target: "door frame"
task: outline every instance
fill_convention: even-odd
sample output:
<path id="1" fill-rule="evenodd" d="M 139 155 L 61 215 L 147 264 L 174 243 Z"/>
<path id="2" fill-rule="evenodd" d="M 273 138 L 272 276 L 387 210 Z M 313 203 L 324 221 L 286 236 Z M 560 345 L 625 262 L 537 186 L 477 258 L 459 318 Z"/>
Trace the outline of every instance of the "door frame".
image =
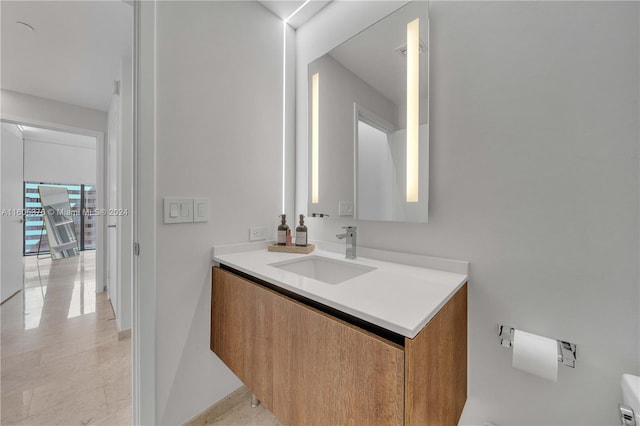
<path id="1" fill-rule="evenodd" d="M 105 152 L 105 133 L 100 131 L 38 120 L 12 115 L 3 114 L 0 120 L 8 123 L 33 127 L 94 137 L 96 138 L 96 191 L 97 209 L 105 209 L 105 182 L 104 175 L 106 171 L 105 166 L 106 157 Z M 96 292 L 102 292 L 106 283 L 106 271 L 104 257 L 106 252 L 105 229 L 105 215 L 97 215 L 97 237 L 96 252 Z"/>
<path id="2" fill-rule="evenodd" d="M 22 244 L 19 251 L 19 264 L 9 266 L 8 264 L 5 265 L 8 269 L 19 268 L 20 276 L 19 283 L 19 287 L 11 287 L 10 292 L 0 296 L 0 305 L 12 298 L 18 293 L 24 289 L 24 268 L 22 262 L 22 258 L 24 254 L 24 216 L 13 215 L 3 216 L 1 221 L 5 223 L 0 224 L 0 229 L 4 229 L 5 235 L 7 231 L 7 225 L 10 227 L 15 226 L 19 221 Z M 20 147 L 15 151 L 19 152 L 20 164 L 20 195 L 21 201 L 13 206 L 14 207 L 2 205 L 2 209 L 9 208 L 20 208 L 24 206 L 24 140 L 21 135 L 14 134 L 15 137 L 20 140 Z M 0 288 L 6 291 L 7 283 L 3 281 L 2 276 L 0 276 Z M 1 249 L 2 247 L 2 238 L 0 233 L 0 258 L 4 259 Z M 0 120 L 0 124 L 15 125 L 4 120 Z M 6 176 L 6 171 L 0 171 L 0 176 Z M 14 252 L 9 255 L 12 257 L 18 252 Z M 4 238 L 10 238 L 6 234 Z M 8 256 L 5 251 L 4 256 Z M 1 272 L 5 271 L 1 267 Z M 8 131 L 13 133 L 12 129 Z M 16 269 L 12 272 L 18 272 Z M 14 161 L 9 162 L 14 164 Z M 0 177 L 0 182 L 3 180 Z M 15 232 L 15 229 L 10 232 Z"/>
<path id="3" fill-rule="evenodd" d="M 157 1 L 134 1 L 133 104 L 134 123 L 133 128 L 133 203 L 134 219 L 133 230 L 134 242 L 132 314 L 133 378 L 133 425 L 156 425 L 156 355 L 155 351 L 156 317 L 156 203 L 156 138 L 155 134 L 156 34 L 156 15 Z"/>
<path id="4" fill-rule="evenodd" d="M 120 207 L 118 195 L 121 190 L 120 185 L 120 162 L 119 153 L 122 148 L 121 139 L 120 94 L 113 94 L 109 108 L 107 124 L 107 136 L 105 146 L 105 208 L 109 212 Z M 118 251 L 119 252 L 121 242 L 119 233 L 121 228 L 117 215 L 107 214 L 105 220 L 105 288 L 115 314 L 115 319 L 118 331 L 122 332 L 121 321 L 120 290 L 121 282 Z M 114 185 L 116 193 L 112 193 Z M 110 226 L 116 226 L 112 230 Z"/>

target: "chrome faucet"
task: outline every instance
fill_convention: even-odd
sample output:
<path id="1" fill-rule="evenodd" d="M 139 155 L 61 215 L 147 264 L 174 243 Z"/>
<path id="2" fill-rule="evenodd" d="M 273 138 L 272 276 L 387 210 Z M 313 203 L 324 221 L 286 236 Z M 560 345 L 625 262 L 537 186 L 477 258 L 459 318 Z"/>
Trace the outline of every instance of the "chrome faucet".
<path id="1" fill-rule="evenodd" d="M 346 238 L 346 253 L 345 257 L 348 259 L 356 259 L 356 248 L 357 226 L 347 226 L 342 228 L 347 231 L 343 234 L 337 234 L 336 237 L 340 239 Z"/>

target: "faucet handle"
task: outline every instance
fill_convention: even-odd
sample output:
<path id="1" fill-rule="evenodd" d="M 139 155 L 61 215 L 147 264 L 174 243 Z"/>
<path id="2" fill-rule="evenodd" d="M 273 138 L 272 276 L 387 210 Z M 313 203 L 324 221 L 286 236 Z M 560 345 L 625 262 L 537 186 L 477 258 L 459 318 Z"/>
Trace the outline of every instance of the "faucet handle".
<path id="1" fill-rule="evenodd" d="M 345 229 L 345 235 L 352 239 L 355 239 L 357 234 L 357 227 L 355 226 L 344 226 L 343 229 Z"/>

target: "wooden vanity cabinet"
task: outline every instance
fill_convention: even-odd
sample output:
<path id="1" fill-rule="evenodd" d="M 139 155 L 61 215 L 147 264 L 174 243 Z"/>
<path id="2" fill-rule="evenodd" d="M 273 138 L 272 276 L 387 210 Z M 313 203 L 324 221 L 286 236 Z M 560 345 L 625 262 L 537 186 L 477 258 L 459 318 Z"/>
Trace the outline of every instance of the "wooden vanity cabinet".
<path id="1" fill-rule="evenodd" d="M 212 282 L 211 348 L 277 418 L 286 425 L 457 425 L 466 398 L 467 293 L 465 284 L 414 339 L 405 338 L 404 346 L 393 342 L 226 270 L 214 267 Z"/>
<path id="2" fill-rule="evenodd" d="M 213 269 L 213 279 L 211 319 L 211 349 L 267 407 L 272 407 L 273 357 L 273 306 L 277 298 L 271 291 L 218 268 Z"/>
<path id="3" fill-rule="evenodd" d="M 274 326 L 273 374 L 274 413 L 284 425 L 399 425 L 403 423 L 403 413 L 404 357 L 402 348 L 297 302 L 281 297 L 274 305 Z"/>

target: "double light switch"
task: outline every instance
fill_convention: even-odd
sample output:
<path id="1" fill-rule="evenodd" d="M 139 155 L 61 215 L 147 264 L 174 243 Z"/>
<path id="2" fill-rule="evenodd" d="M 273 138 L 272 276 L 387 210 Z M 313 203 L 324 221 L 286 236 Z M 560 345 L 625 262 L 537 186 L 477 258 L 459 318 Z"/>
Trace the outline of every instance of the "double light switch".
<path id="1" fill-rule="evenodd" d="M 164 198 L 164 223 L 168 224 L 179 223 L 207 222 L 209 217 L 209 200 L 205 198 Z"/>

